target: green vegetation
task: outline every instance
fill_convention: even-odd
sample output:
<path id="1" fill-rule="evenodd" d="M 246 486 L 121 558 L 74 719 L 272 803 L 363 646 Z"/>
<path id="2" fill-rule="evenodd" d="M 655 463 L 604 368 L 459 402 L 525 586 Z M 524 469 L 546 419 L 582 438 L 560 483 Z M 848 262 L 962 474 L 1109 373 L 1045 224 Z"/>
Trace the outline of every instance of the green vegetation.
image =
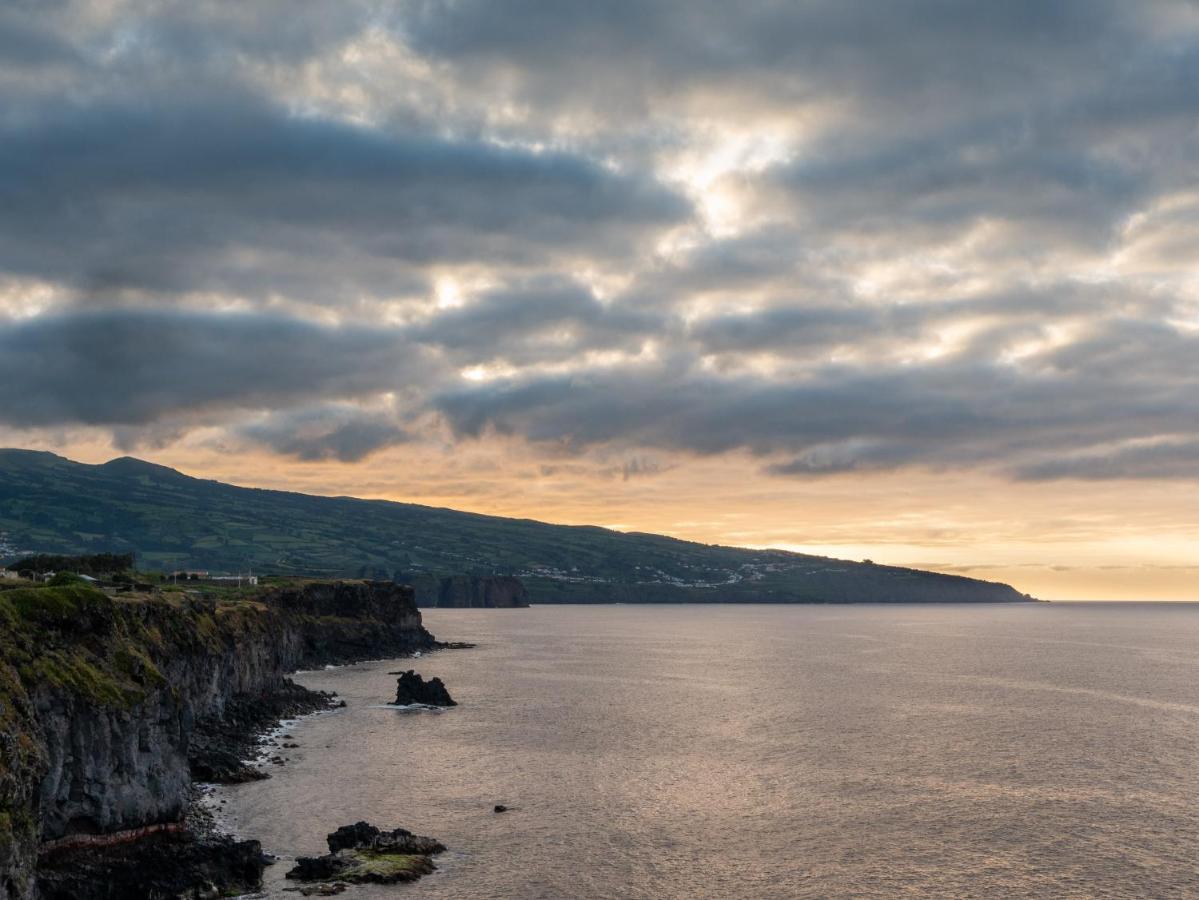
<path id="1" fill-rule="evenodd" d="M 63 584 L 20 588 L 0 593 L 0 603 L 8 603 L 23 622 L 47 626 L 61 630 L 76 630 L 92 626 L 97 615 L 101 615 L 111 607 L 111 600 L 101 592 L 83 584 L 67 582 Z"/>
<path id="2" fill-rule="evenodd" d="M 33 690 L 40 685 L 64 688 L 86 702 L 116 708 L 127 708 L 143 700 L 147 691 L 166 682 L 145 649 L 160 639 L 136 618 L 117 615 L 117 602 L 99 591 L 82 584 L 14 589 L 0 593 L 0 645 L 6 662 L 14 668 L 25 690 Z"/>
<path id="3" fill-rule="evenodd" d="M 47 554 L 36 554 L 11 563 L 7 567 L 27 577 L 48 572 L 66 572 L 97 577 L 106 576 L 127 572 L 133 568 L 134 558 L 132 553 L 118 554 L 101 553 L 89 555 L 70 556 Z"/>
<path id="4" fill-rule="evenodd" d="M 304 881 L 322 883 L 362 884 L 368 883 L 385 884 L 413 881 L 436 870 L 429 855 L 392 852 L 368 849 L 343 849 L 338 852 L 311 862 L 325 864 L 308 871 L 298 868 L 287 874 L 289 878 L 297 877 Z"/>
<path id="5" fill-rule="evenodd" d="M 356 866 L 341 873 L 340 880 L 377 880 L 381 881 L 400 880 L 418 877 L 429 872 L 433 868 L 428 856 L 413 854 L 379 853 L 368 851 L 355 851 Z"/>
<path id="6" fill-rule="evenodd" d="M 100 592 L 79 583 L 59 586 L 23 587 L 0 592 L 0 804 L 0 866 L 15 867 L 24 863 L 19 859 L 22 849 L 36 845 L 36 825 L 30 813 L 32 806 L 30 796 L 44 763 L 33 707 L 33 692 L 47 687 L 64 688 L 85 702 L 126 709 L 144 696 L 144 684 L 160 674 L 151 666 L 138 677 L 115 668 L 112 650 L 127 649 L 133 642 L 132 634 L 113 627 L 113 601 Z"/>
<path id="7" fill-rule="evenodd" d="M 47 762 L 35 710 L 35 700 L 48 696 L 79 709 L 100 707 L 124 713 L 147 699 L 152 692 L 169 687 L 162 667 L 187 656 L 206 656 L 227 650 L 241 641 L 269 634 L 279 621 L 263 604 L 250 600 L 210 601 L 179 595 L 121 595 L 114 598 L 84 583 L 64 578 L 67 583 L 17 587 L 0 592 L 0 871 L 32 865 L 28 849 L 37 845 L 34 796 Z"/>
<path id="8" fill-rule="evenodd" d="M 48 453 L 0 449 L 0 528 L 22 546 L 57 554 L 135 553 L 144 569 L 204 569 L 212 572 L 409 579 L 416 574 L 512 574 L 523 578 L 533 602 L 702 601 L 830 602 L 872 600 L 1019 600 L 1021 596 L 1008 587 L 960 577 L 776 551 L 758 551 L 700 544 L 656 535 L 616 532 L 596 527 L 554 525 L 523 519 L 509 519 L 409 504 L 250 489 L 188 477 L 173 470 L 124 457 L 99 466 L 79 464 Z"/>

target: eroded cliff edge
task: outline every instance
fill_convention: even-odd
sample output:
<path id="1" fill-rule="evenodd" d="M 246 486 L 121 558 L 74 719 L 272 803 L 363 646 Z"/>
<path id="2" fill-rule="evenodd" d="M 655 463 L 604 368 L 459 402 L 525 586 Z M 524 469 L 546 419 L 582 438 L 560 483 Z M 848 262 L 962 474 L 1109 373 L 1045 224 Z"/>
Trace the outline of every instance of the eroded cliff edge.
<path id="1" fill-rule="evenodd" d="M 406 575 L 403 580 L 413 586 L 419 607 L 460 608 L 520 608 L 529 606 L 527 589 L 521 579 L 511 576 L 476 576 L 464 575 L 441 577 L 433 575 Z"/>
<path id="2" fill-rule="evenodd" d="M 36 897 L 39 850 L 76 842 L 116 840 L 144 832 L 178 827 L 191 796 L 190 752 L 199 729 L 246 704 L 297 690 L 285 676 L 298 668 L 398 655 L 435 646 L 434 638 L 423 628 L 411 589 L 386 582 L 317 582 L 267 590 L 249 599 L 215 602 L 175 595 L 112 598 L 90 587 L 75 585 L 0 591 L 0 896 L 10 900 Z"/>

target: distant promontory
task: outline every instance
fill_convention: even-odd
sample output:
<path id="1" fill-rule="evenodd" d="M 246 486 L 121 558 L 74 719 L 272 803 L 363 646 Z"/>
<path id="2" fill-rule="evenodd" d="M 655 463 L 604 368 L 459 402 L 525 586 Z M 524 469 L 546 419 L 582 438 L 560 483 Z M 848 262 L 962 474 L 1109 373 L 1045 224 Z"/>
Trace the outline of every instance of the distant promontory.
<path id="1" fill-rule="evenodd" d="M 243 573 L 384 579 L 417 584 L 421 604 L 442 606 L 517 605 L 512 594 L 484 590 L 476 579 L 510 575 L 524 585 L 530 603 L 689 602 L 851 603 L 856 602 L 1013 602 L 1033 599 L 1004 584 L 933 572 L 773 550 L 755 550 L 697 543 L 664 536 L 497 517 L 411 504 L 246 488 L 190 477 L 172 469 L 126 457 L 100 465 L 81 464 L 47 452 L 0 450 L 0 527 L 14 553 L 137 553 L 139 568 L 167 571 L 192 569 L 235 576 Z"/>

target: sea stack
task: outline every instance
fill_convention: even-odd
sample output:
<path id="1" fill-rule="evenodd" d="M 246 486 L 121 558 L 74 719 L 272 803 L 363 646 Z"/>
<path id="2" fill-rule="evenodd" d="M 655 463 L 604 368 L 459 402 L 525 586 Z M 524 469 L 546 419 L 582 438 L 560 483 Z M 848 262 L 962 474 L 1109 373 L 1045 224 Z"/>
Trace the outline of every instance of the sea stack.
<path id="1" fill-rule="evenodd" d="M 397 692 L 394 704 L 403 706 L 418 704 L 446 707 L 457 706 L 440 678 L 435 677 L 426 682 L 421 676 L 412 670 L 400 673 L 397 683 Z"/>

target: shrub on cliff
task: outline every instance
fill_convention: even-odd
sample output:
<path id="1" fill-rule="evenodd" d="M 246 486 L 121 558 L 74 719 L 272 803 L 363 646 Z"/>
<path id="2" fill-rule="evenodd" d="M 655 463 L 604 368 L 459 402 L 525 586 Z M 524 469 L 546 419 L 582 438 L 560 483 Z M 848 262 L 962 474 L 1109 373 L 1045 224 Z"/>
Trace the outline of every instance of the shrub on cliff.
<path id="1" fill-rule="evenodd" d="M 120 554 L 103 553 L 90 555 L 74 556 L 39 554 L 24 558 L 7 567 L 27 576 L 49 572 L 57 572 L 66 571 L 98 577 L 126 572 L 132 569 L 134 564 L 134 557 L 132 553 Z"/>

